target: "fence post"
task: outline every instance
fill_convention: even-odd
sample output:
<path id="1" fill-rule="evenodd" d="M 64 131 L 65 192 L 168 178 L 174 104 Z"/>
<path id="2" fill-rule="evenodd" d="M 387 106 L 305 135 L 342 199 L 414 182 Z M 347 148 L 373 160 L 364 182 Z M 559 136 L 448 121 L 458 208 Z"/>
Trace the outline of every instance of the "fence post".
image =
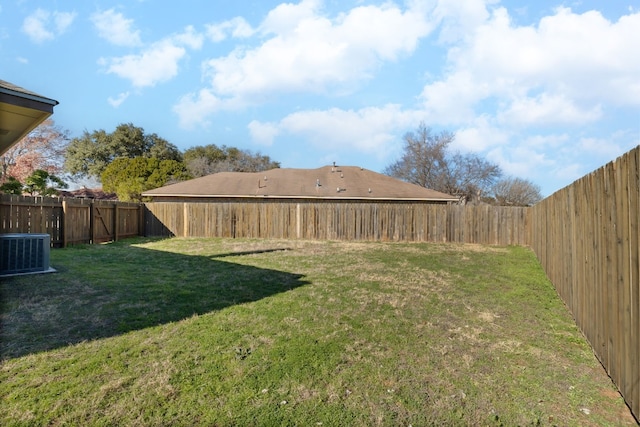
<path id="1" fill-rule="evenodd" d="M 114 242 L 117 242 L 119 238 L 118 234 L 119 230 L 118 231 L 119 225 L 119 207 L 117 202 L 113 204 L 114 208 L 113 222 L 113 226 Z"/>
<path id="2" fill-rule="evenodd" d="M 62 231 L 61 235 L 62 239 L 62 247 L 66 249 L 68 242 L 68 203 L 66 198 L 62 198 L 62 207 L 63 209 L 61 221 Z"/>
<path id="3" fill-rule="evenodd" d="M 296 236 L 299 240 L 301 237 L 301 208 L 300 203 L 296 203 Z"/>
<path id="4" fill-rule="evenodd" d="M 95 242 L 95 213 L 94 208 L 95 210 L 95 204 L 94 206 L 95 201 L 96 200 L 92 199 L 89 204 L 90 218 L 90 236 L 89 234 L 90 240 L 90 244 L 94 244 Z"/>
<path id="5" fill-rule="evenodd" d="M 188 213 L 187 202 L 183 202 L 183 214 L 182 212 L 183 219 L 183 228 L 182 232 L 183 236 L 181 237 L 187 237 L 188 231 Z"/>
<path id="6" fill-rule="evenodd" d="M 138 232 L 139 236 L 145 236 L 147 235 L 146 228 L 146 223 L 145 219 L 146 213 L 146 204 L 144 203 L 140 203 L 138 207 Z"/>

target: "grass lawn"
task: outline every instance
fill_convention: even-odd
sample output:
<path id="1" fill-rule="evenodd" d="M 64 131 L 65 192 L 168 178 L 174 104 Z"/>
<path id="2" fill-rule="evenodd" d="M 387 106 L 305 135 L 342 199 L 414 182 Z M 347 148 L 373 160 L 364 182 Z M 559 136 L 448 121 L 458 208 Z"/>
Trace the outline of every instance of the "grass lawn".
<path id="1" fill-rule="evenodd" d="M 564 426 L 636 425 L 633 418 L 539 266 L 533 253 L 526 248 L 466 245 L 324 242 L 287 240 L 135 239 L 117 243 L 52 250 L 51 263 L 58 273 L 1 279 L 0 425 L 287 426 L 559 425 Z"/>

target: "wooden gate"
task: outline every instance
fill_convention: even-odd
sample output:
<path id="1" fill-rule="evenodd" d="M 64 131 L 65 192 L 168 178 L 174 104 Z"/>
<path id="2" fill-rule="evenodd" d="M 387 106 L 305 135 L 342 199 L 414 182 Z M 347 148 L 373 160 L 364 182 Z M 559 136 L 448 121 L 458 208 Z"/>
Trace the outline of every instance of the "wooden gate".
<path id="1" fill-rule="evenodd" d="M 108 205 L 101 205 L 94 203 L 92 207 L 93 211 L 92 216 L 93 243 L 101 243 L 111 241 L 115 241 L 116 239 L 114 216 L 116 209 L 115 205 L 112 204 Z"/>

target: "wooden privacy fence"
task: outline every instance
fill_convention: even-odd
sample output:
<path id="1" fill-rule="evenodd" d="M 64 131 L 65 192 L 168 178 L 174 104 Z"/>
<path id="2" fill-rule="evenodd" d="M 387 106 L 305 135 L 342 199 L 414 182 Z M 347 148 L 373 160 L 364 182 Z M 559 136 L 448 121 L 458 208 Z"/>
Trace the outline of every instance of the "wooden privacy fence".
<path id="1" fill-rule="evenodd" d="M 404 202 L 391 203 L 375 202 L 314 202 L 255 199 L 250 201 L 230 201 L 213 203 L 199 202 L 158 202 L 146 204 L 145 223 L 146 236 L 208 237 L 289 238 L 314 239 L 440 242 L 476 243 L 503 245 L 527 245 L 527 208 L 512 208 L 506 207 L 441 205 Z"/>
<path id="2" fill-rule="evenodd" d="M 144 210 L 141 204 L 99 200 L 67 198 L 37 197 L 6 195 L 0 195 L 0 233 L 48 233 L 51 237 L 51 244 L 55 247 L 64 247 L 68 245 L 84 243 L 99 243 L 144 234 L 142 215 Z"/>
<path id="3" fill-rule="evenodd" d="M 577 323 L 592 346 L 595 353 L 623 396 L 636 418 L 640 419 L 640 262 L 639 256 L 640 236 L 639 220 L 640 216 L 640 146 L 623 156 L 561 190 L 534 206 L 530 212 L 531 232 L 530 243 L 548 276 L 571 311 Z"/>

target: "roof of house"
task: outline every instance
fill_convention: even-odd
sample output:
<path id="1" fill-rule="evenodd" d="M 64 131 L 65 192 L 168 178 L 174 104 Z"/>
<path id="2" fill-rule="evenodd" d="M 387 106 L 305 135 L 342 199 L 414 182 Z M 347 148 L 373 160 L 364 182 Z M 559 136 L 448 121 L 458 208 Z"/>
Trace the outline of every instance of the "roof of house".
<path id="1" fill-rule="evenodd" d="M 45 97 L 0 79 L 0 155 L 7 151 L 12 145 L 21 139 L 53 113 L 53 106 L 58 105 L 58 101 Z"/>
<path id="2" fill-rule="evenodd" d="M 249 197 L 307 199 L 347 199 L 428 201 L 449 202 L 458 201 L 458 198 L 355 166 L 326 166 L 316 169 L 304 169 L 282 168 L 273 169 L 263 172 L 250 173 L 244 172 L 222 172 L 162 187 L 142 193 L 146 197 L 206 198 L 244 198 Z"/>
<path id="3" fill-rule="evenodd" d="M 101 189 L 92 189 L 84 187 L 79 189 L 68 191 L 64 190 L 59 192 L 60 197 L 69 197 L 90 199 L 103 200 L 117 200 L 117 195 L 114 193 L 106 193 Z"/>

